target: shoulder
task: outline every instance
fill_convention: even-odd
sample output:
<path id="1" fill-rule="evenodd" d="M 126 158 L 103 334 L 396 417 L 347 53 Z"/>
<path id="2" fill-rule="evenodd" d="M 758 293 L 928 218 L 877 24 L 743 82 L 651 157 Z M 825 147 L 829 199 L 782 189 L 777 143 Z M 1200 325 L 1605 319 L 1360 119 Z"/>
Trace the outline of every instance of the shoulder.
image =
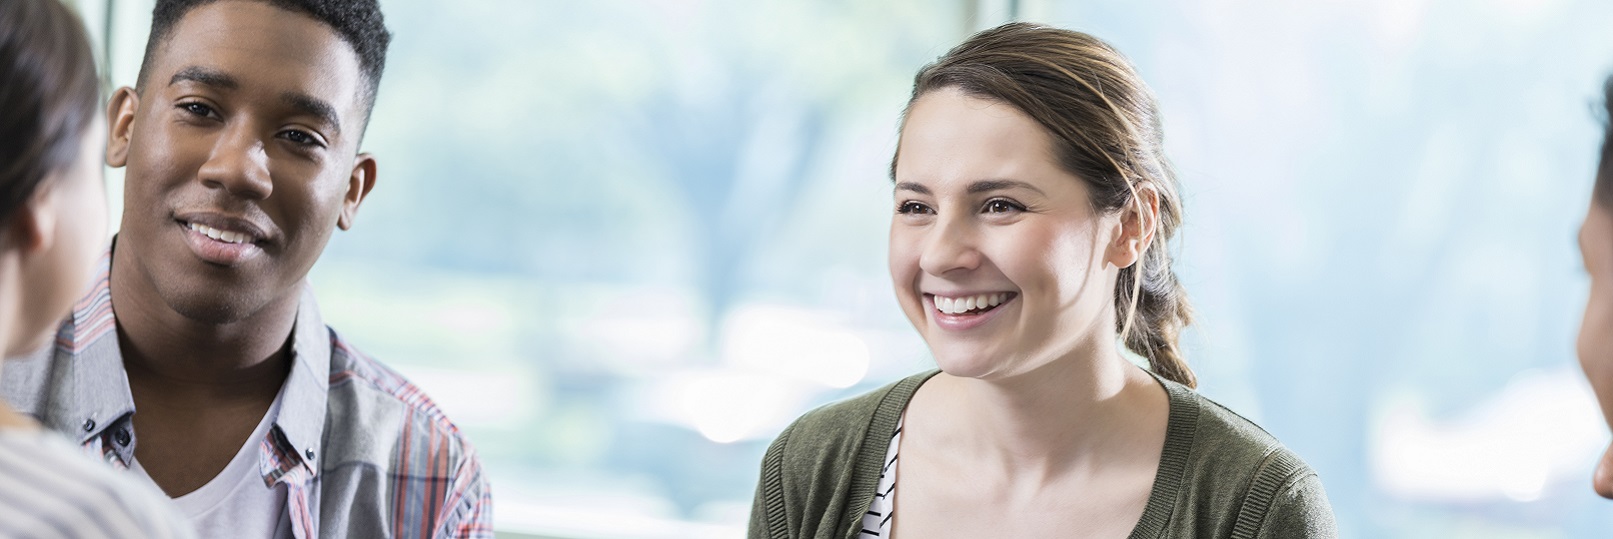
<path id="1" fill-rule="evenodd" d="M 395 523 L 398 535 L 429 534 L 441 537 L 491 537 L 491 491 L 475 450 L 468 439 L 427 394 L 395 370 L 356 349 L 330 329 L 331 345 L 330 374 L 324 459 L 325 490 L 374 480 L 364 474 L 379 472 L 388 485 L 392 511 L 412 516 Z"/>
<path id="2" fill-rule="evenodd" d="M 1172 398 L 1172 416 L 1166 451 L 1185 453 L 1178 507 L 1194 515 L 1199 526 L 1221 529 L 1241 528 L 1264 535 L 1275 525 L 1281 537 L 1333 537 L 1333 516 L 1319 477 L 1315 470 L 1263 428 L 1232 410 L 1187 388 L 1168 383 Z"/>
<path id="3" fill-rule="evenodd" d="M 397 414 L 380 424 L 399 423 L 397 435 L 401 436 L 413 432 L 439 438 L 450 444 L 465 445 L 467 441 L 458 428 L 426 393 L 398 372 L 357 349 L 342 339 L 332 329 L 331 334 L 332 342 L 330 384 L 330 407 L 352 407 L 354 412 L 365 412 Z M 340 415 L 332 414 L 332 419 L 339 419 Z"/>
<path id="4" fill-rule="evenodd" d="M 395 475 L 425 479 L 482 482 L 481 468 L 473 447 L 468 439 L 427 394 L 401 374 L 357 349 L 342 339 L 331 330 L 331 361 L 326 450 L 332 457 L 325 462 L 326 467 L 340 465 L 344 461 L 361 461 L 383 466 Z"/>
<path id="5" fill-rule="evenodd" d="M 935 373 L 933 371 L 911 376 L 871 391 L 817 408 L 802 415 L 781 433 L 770 448 L 784 451 L 791 456 L 855 454 L 878 416 L 888 416 L 892 429 L 915 389 Z"/>
<path id="6" fill-rule="evenodd" d="M 68 442 L 49 432 L 27 433 L 8 432 L 0 435 L 0 486 L 0 514 L 11 515 L 0 520 L 0 536 L 120 537 L 139 538 L 193 538 L 191 528 L 155 488 L 142 484 L 86 457 Z"/>

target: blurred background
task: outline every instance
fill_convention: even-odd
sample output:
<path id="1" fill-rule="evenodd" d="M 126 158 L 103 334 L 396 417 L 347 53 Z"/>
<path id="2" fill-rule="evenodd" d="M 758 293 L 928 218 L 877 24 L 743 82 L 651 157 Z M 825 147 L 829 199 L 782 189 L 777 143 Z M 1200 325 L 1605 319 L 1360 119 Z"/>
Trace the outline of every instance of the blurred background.
<path id="1" fill-rule="evenodd" d="M 1095 33 L 1129 54 L 1162 102 L 1169 152 L 1180 171 L 1187 211 L 1177 260 L 1202 322 L 1185 337 L 1203 392 L 1258 422 L 1319 469 L 1346 537 L 1603 538 L 1613 526 L 1613 503 L 1594 497 L 1588 474 L 1609 433 L 1575 364 L 1572 345 L 1586 288 L 1574 236 L 1588 201 L 1600 130 L 1597 95 L 1613 64 L 1613 3 L 1595 0 L 588 0 L 381 1 L 395 38 L 365 147 L 380 157 L 380 181 L 352 231 L 337 235 L 311 277 L 332 327 L 423 386 L 474 441 L 494 483 L 500 537 L 581 539 L 741 537 L 765 444 L 797 414 L 934 366 L 895 303 L 884 264 L 891 191 L 886 171 L 913 73 L 973 31 L 1017 18 Z M 75 0 L 101 46 L 111 85 L 133 84 L 149 26 L 152 0 Z"/>

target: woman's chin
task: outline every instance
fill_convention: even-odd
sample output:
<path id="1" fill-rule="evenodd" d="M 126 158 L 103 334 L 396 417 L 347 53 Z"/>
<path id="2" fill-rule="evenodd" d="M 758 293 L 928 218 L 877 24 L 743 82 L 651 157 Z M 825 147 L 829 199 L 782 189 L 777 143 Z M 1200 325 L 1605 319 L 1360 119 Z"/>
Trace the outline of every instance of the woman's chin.
<path id="1" fill-rule="evenodd" d="M 986 378 L 1001 370 L 1002 363 L 999 357 L 983 353 L 954 353 L 940 354 L 934 354 L 936 364 L 941 371 L 951 376 L 963 378 Z"/>

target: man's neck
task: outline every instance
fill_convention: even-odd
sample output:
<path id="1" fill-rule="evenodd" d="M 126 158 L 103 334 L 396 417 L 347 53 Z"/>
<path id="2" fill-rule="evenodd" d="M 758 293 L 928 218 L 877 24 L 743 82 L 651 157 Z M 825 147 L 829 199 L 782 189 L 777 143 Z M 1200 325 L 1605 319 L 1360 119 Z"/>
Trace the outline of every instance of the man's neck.
<path id="1" fill-rule="evenodd" d="M 130 254 L 126 248 L 114 251 L 110 288 L 121 354 L 131 383 L 162 388 L 176 398 L 257 399 L 277 393 L 289 370 L 289 345 L 296 318 L 298 297 L 279 300 L 244 318 L 226 323 L 214 323 L 196 320 L 176 311 L 164 300 L 136 261 L 124 258 Z"/>

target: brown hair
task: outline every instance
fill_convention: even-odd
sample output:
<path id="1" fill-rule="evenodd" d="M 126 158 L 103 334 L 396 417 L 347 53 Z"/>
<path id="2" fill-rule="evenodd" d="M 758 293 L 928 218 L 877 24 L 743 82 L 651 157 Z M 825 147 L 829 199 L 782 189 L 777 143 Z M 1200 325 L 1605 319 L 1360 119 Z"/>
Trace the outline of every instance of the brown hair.
<path id="1" fill-rule="evenodd" d="M 1181 222 L 1181 203 L 1176 180 L 1163 152 L 1162 133 L 1156 101 L 1131 64 L 1117 50 L 1093 36 L 1078 32 L 1024 23 L 1010 23 L 976 34 L 918 72 L 908 107 L 928 92 L 949 87 L 1014 106 L 1041 124 L 1052 136 L 1056 158 L 1062 167 L 1087 182 L 1095 209 L 1111 213 L 1141 202 L 1136 195 L 1139 186 L 1151 186 L 1159 196 L 1154 240 L 1138 262 L 1120 271 L 1115 293 L 1117 328 L 1127 348 L 1147 359 L 1154 373 L 1192 388 L 1197 380 L 1185 362 L 1177 341 L 1181 328 L 1191 323 L 1192 313 L 1183 288 L 1172 270 L 1168 242 Z"/>
<path id="2" fill-rule="evenodd" d="M 0 223 L 5 223 L 51 174 L 68 166 L 78 157 L 84 132 L 97 114 L 100 90 L 91 47 L 80 19 L 57 0 L 0 0 L 0 82 L 0 150 Z"/>

